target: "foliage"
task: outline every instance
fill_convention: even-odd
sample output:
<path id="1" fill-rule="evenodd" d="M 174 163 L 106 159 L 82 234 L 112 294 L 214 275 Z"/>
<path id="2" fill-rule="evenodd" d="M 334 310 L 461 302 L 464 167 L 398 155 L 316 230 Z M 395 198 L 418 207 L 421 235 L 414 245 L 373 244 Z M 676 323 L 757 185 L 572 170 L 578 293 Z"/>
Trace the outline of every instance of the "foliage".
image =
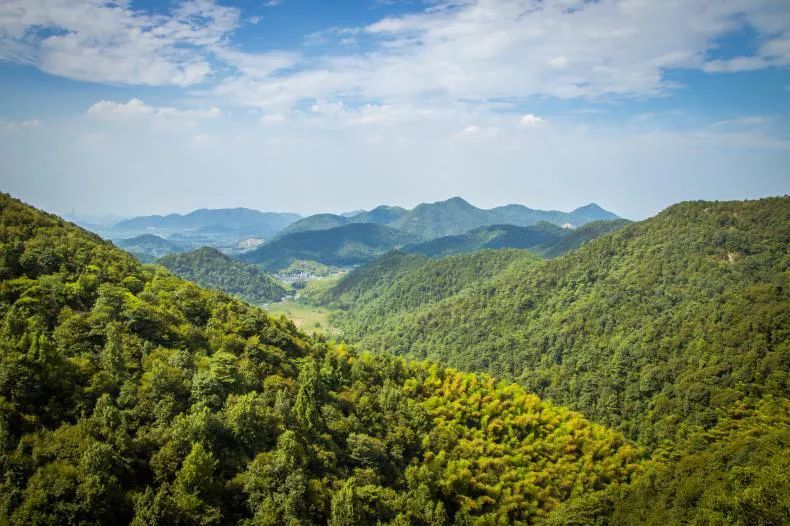
<path id="1" fill-rule="evenodd" d="M 150 262 L 157 258 L 168 254 L 184 252 L 189 249 L 185 244 L 174 242 L 152 234 L 145 234 L 133 237 L 116 241 L 116 245 L 133 254 L 142 262 Z"/>
<path id="2" fill-rule="evenodd" d="M 285 235 L 252 251 L 238 257 L 243 261 L 259 264 L 269 271 L 277 271 L 288 267 L 296 261 L 301 260 L 315 261 L 324 265 L 346 267 L 368 262 L 389 251 L 415 242 L 418 238 L 386 226 L 369 223 L 355 223 L 325 230 L 298 232 Z"/>
<path id="3" fill-rule="evenodd" d="M 421 254 L 431 257 L 438 257 L 471 252 L 483 249 L 516 248 L 527 249 L 545 257 L 556 257 L 576 248 L 597 237 L 617 230 L 630 222 L 626 220 L 619 219 L 610 221 L 596 221 L 574 229 L 565 229 L 544 221 L 533 225 L 526 226 L 504 225 L 484 226 L 459 235 L 443 237 L 405 248 L 405 252 Z"/>
<path id="4" fill-rule="evenodd" d="M 214 248 L 204 247 L 188 253 L 168 255 L 156 261 L 181 277 L 206 287 L 224 291 L 238 296 L 252 303 L 262 303 L 279 300 L 286 292 L 285 287 L 270 275 L 256 266 L 231 259 Z"/>
<path id="5" fill-rule="evenodd" d="M 420 254 L 432 257 L 438 257 L 475 251 L 486 248 L 492 249 L 499 248 L 515 248 L 528 249 L 543 244 L 549 245 L 559 240 L 567 231 L 546 221 L 535 225 L 521 227 L 513 225 L 497 225 L 480 227 L 459 235 L 442 237 L 406 248 L 407 252 Z"/>
<path id="6" fill-rule="evenodd" d="M 790 289 L 788 279 L 790 236 L 790 198 L 772 198 L 755 201 L 718 203 L 700 202 L 678 204 L 652 218 L 599 238 L 562 257 L 534 264 L 515 262 L 506 266 L 492 257 L 487 272 L 478 270 L 470 285 L 457 284 L 446 297 L 413 294 L 422 287 L 441 289 L 455 275 L 452 257 L 443 271 L 442 262 L 404 265 L 388 273 L 386 261 L 381 263 L 380 280 L 369 278 L 355 287 L 361 276 L 352 273 L 337 285 L 332 304 L 348 310 L 335 320 L 346 336 L 358 340 L 368 350 L 393 352 L 435 359 L 469 370 L 487 371 L 517 380 L 536 393 L 576 409 L 598 421 L 621 428 L 633 438 L 651 446 L 671 437 L 683 422 L 709 428 L 717 422 L 716 411 L 743 399 L 767 395 L 788 396 L 790 361 Z"/>
<path id="7" fill-rule="evenodd" d="M 632 484 L 570 500 L 553 512 L 550 524 L 790 524 L 786 473 L 790 471 L 788 409 L 790 358 L 790 301 L 788 283 L 790 235 L 790 197 L 741 202 L 677 204 L 654 218 L 625 227 L 552 261 L 536 262 L 516 259 L 509 265 L 483 254 L 478 259 L 486 269 L 458 284 L 453 257 L 431 262 L 412 256 L 394 256 L 353 272 L 321 297 L 330 305 L 344 310 L 333 318 L 347 337 L 368 349 L 434 359 L 470 370 L 487 371 L 513 379 L 542 396 L 577 409 L 595 421 L 614 426 L 653 451 L 653 460 Z M 422 292 L 447 288 L 447 295 Z"/>
<path id="8" fill-rule="evenodd" d="M 614 232 L 628 225 L 630 221 L 623 219 L 616 219 L 605 221 L 594 221 L 583 225 L 568 231 L 560 238 L 551 242 L 542 244 L 532 249 L 544 257 L 551 258 L 558 257 L 570 251 L 578 248 L 590 241 L 600 236 Z"/>
<path id="9" fill-rule="evenodd" d="M 639 452 L 618 433 L 588 422 L 579 414 L 544 401 L 514 385 L 500 384 L 491 378 L 390 357 L 354 353 L 344 346 L 307 338 L 290 324 L 219 292 L 201 289 L 157 267 L 141 267 L 132 257 L 95 236 L 5 196 L 0 196 L 0 474 L 0 522 L 14 524 L 323 524 L 513 524 L 535 522 L 566 502 L 629 480 L 638 468 Z"/>
<path id="10" fill-rule="evenodd" d="M 293 234 L 301 232 L 327 230 L 345 225 L 351 223 L 348 218 L 338 215 L 326 213 L 312 215 L 299 220 L 291 224 L 281 232 L 279 238 L 289 234 Z"/>

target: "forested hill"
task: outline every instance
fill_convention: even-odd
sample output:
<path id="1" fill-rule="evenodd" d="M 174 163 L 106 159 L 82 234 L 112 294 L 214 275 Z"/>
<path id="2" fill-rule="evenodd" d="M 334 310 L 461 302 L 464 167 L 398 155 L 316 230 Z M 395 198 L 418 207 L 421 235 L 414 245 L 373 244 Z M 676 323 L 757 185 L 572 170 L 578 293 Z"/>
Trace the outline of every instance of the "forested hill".
<path id="1" fill-rule="evenodd" d="M 188 250 L 185 246 L 152 234 L 145 234 L 133 237 L 116 241 L 116 245 L 133 254 L 142 261 L 146 262 L 150 262 L 157 258 L 170 253 L 178 253 Z"/>
<path id="2" fill-rule="evenodd" d="M 140 266 L 131 255 L 68 223 L 0 194 L 0 524 L 257 524 L 407 525 L 529 524 L 586 509 L 588 500 L 605 498 L 636 472 L 640 454 L 617 433 L 586 421 L 581 415 L 546 402 L 516 386 L 497 383 L 493 379 L 387 357 L 353 353 L 345 347 L 307 338 L 289 323 L 219 292 L 203 290 L 157 266 Z"/>
<path id="3" fill-rule="evenodd" d="M 597 237 L 617 230 L 628 224 L 628 220 L 618 219 L 609 221 L 597 221 L 585 224 L 575 229 L 562 228 L 544 221 L 530 226 L 498 225 L 480 227 L 462 234 L 442 237 L 405 248 L 406 252 L 421 254 L 432 257 L 440 257 L 471 252 L 483 249 L 511 248 L 526 249 L 546 257 L 556 257 L 579 247 Z"/>
<path id="4" fill-rule="evenodd" d="M 285 287 L 272 276 L 256 266 L 234 260 L 211 247 L 204 247 L 191 252 L 180 254 L 170 254 L 156 261 L 181 277 L 194 282 L 205 287 L 224 291 L 238 296 L 247 301 L 257 304 L 280 300 L 286 293 Z"/>
<path id="5" fill-rule="evenodd" d="M 393 252 L 351 272 L 319 297 L 320 302 L 337 310 L 336 321 L 347 330 L 352 337 L 358 337 L 364 334 L 366 340 L 373 342 L 381 331 L 387 331 L 400 323 L 394 320 L 459 294 L 471 291 L 487 282 L 513 265 L 530 266 L 542 260 L 526 250 L 500 249 L 487 250 L 435 259 L 430 259 L 421 255 Z"/>
<path id="6" fill-rule="evenodd" d="M 613 220 L 604 220 L 587 223 L 579 227 L 566 232 L 562 237 L 556 240 L 543 243 L 536 247 L 529 247 L 535 252 L 547 258 L 552 258 L 560 256 L 570 251 L 578 248 L 598 237 L 604 235 L 614 232 L 626 226 L 630 221 L 623 219 L 617 219 Z"/>
<path id="7" fill-rule="evenodd" d="M 543 396 L 578 409 L 595 420 L 618 427 L 642 443 L 652 445 L 673 437 L 684 426 L 712 426 L 722 412 L 740 400 L 751 400 L 770 395 L 786 398 L 790 390 L 790 287 L 788 269 L 790 262 L 790 197 L 740 202 L 692 202 L 675 205 L 655 217 L 599 238 L 559 258 L 531 265 L 509 265 L 484 283 L 447 299 L 404 311 L 385 298 L 407 297 L 412 286 L 407 277 L 420 275 L 411 267 L 403 276 L 390 276 L 380 289 L 367 291 L 369 301 L 354 301 L 338 320 L 345 333 L 368 349 L 432 358 L 465 369 L 491 372 L 514 379 Z"/>
<path id="8" fill-rule="evenodd" d="M 550 223 L 543 222 L 538 224 L 524 227 L 512 225 L 502 225 L 486 226 L 474 229 L 462 234 L 442 237 L 406 248 L 406 252 L 421 254 L 432 257 L 441 257 L 449 255 L 471 252 L 487 248 L 514 248 L 529 249 L 543 244 L 551 245 L 557 242 L 566 234 L 567 230 Z"/>
<path id="9" fill-rule="evenodd" d="M 308 260 L 331 266 L 351 266 L 368 262 L 393 249 L 398 248 L 414 243 L 419 238 L 383 225 L 360 223 L 355 223 L 324 230 L 297 232 L 288 234 L 247 253 L 240 255 L 239 259 L 246 262 L 258 264 L 270 271 L 275 271 L 286 268 L 295 261 Z"/>

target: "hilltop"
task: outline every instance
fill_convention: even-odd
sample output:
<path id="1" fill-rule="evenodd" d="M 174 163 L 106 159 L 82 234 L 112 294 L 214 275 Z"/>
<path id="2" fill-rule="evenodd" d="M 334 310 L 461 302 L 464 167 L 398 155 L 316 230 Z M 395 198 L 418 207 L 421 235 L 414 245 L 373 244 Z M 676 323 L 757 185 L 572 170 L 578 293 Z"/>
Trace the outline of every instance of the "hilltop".
<path id="1" fill-rule="evenodd" d="M 231 259 L 214 248 L 204 247 L 191 252 L 179 254 L 171 254 L 158 259 L 157 263 L 167 268 L 177 275 L 183 278 L 208 288 L 217 289 L 236 295 L 249 302 L 259 304 L 280 300 L 286 293 L 285 287 L 272 276 L 256 266 Z"/>
<path id="2" fill-rule="evenodd" d="M 246 262 L 258 264 L 271 271 L 276 271 L 287 267 L 295 261 L 308 260 L 331 266 L 352 266 L 367 262 L 393 249 L 398 248 L 414 243 L 419 238 L 386 226 L 369 223 L 353 223 L 344 226 L 322 230 L 290 233 L 247 253 L 240 255 L 239 259 Z"/>

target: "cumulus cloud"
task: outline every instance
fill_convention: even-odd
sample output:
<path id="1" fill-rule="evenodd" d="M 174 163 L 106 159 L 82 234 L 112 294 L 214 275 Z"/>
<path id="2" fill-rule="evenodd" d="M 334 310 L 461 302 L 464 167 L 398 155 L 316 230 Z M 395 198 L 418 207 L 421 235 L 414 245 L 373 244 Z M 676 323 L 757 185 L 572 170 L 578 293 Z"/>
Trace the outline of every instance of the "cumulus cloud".
<path id="1" fill-rule="evenodd" d="M 233 75 L 222 80 L 213 93 L 241 104 L 278 112 L 317 100 L 375 100 L 380 105 L 421 104 L 426 107 L 498 100 L 515 104 L 534 96 L 590 100 L 660 96 L 679 86 L 666 78 L 667 70 L 739 71 L 785 65 L 790 61 L 788 8 L 773 0 L 678 0 L 671 2 L 556 0 L 485 0 L 449 1 L 434 2 L 426 11 L 382 19 L 365 27 L 333 28 L 308 36 L 308 43 L 335 41 L 340 45 L 344 39 L 365 37 L 366 47 L 362 50 L 296 61 L 289 70 L 252 78 L 248 75 Z M 760 36 L 760 49 L 753 55 L 743 57 L 715 58 L 719 39 L 743 27 L 755 28 Z"/>
<path id="2" fill-rule="evenodd" d="M 490 139 L 498 137 L 501 133 L 501 129 L 494 127 L 483 127 L 475 125 L 471 125 L 466 127 L 456 134 L 455 138 L 462 141 L 469 140 Z"/>
<path id="3" fill-rule="evenodd" d="M 134 98 L 125 103 L 103 100 L 96 103 L 87 110 L 88 115 L 95 118 L 113 120 L 123 120 L 141 118 L 147 118 L 189 120 L 215 118 L 220 116 L 221 112 L 218 108 L 181 110 L 171 107 L 155 107 L 147 105 L 140 99 Z"/>
<path id="4" fill-rule="evenodd" d="M 227 34 L 238 25 L 239 13 L 237 9 L 220 6 L 209 0 L 191 0 L 180 3 L 166 15 L 150 14 L 132 9 L 128 1 L 84 0 L 5 0 L 0 15 L 0 59 L 35 65 L 47 73 L 85 81 L 148 85 L 191 85 L 204 81 L 211 71 L 208 55 L 211 47 L 218 45 Z"/>
<path id="5" fill-rule="evenodd" d="M 0 15 L 0 59 L 32 64 L 49 73 L 82 80 L 126 84 L 187 86 L 204 83 L 208 92 L 236 104 L 280 112 L 319 100 L 353 99 L 387 106 L 422 103 L 426 106 L 495 100 L 517 102 L 537 95 L 566 99 L 590 99 L 659 96 L 676 87 L 665 75 L 669 69 L 700 69 L 715 74 L 790 65 L 790 9 L 777 0 L 674 0 L 670 2 L 607 0 L 437 0 L 423 11 L 383 19 L 363 27 L 335 27 L 307 36 L 307 42 L 364 43 L 346 48 L 346 52 L 316 57 L 281 51 L 250 53 L 230 46 L 232 33 L 242 22 L 240 10 L 208 0 L 185 0 L 165 14 L 135 10 L 127 0 L 5 0 Z M 717 56 L 719 39 L 745 26 L 755 31 L 759 39 L 755 52 L 741 56 Z"/>
<path id="6" fill-rule="evenodd" d="M 532 127 L 540 125 L 545 122 L 543 118 L 530 113 L 522 116 L 519 121 L 519 124 L 524 127 Z"/>

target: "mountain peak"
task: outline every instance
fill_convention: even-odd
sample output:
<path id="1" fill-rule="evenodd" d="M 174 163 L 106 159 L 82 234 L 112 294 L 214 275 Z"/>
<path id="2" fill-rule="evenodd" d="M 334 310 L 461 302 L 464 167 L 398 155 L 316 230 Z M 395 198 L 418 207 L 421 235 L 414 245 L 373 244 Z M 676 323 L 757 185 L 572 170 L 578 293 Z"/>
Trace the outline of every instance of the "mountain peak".
<path id="1" fill-rule="evenodd" d="M 596 203 L 592 202 L 591 202 L 586 205 L 577 208 L 575 211 L 604 211 L 606 210 Z"/>

